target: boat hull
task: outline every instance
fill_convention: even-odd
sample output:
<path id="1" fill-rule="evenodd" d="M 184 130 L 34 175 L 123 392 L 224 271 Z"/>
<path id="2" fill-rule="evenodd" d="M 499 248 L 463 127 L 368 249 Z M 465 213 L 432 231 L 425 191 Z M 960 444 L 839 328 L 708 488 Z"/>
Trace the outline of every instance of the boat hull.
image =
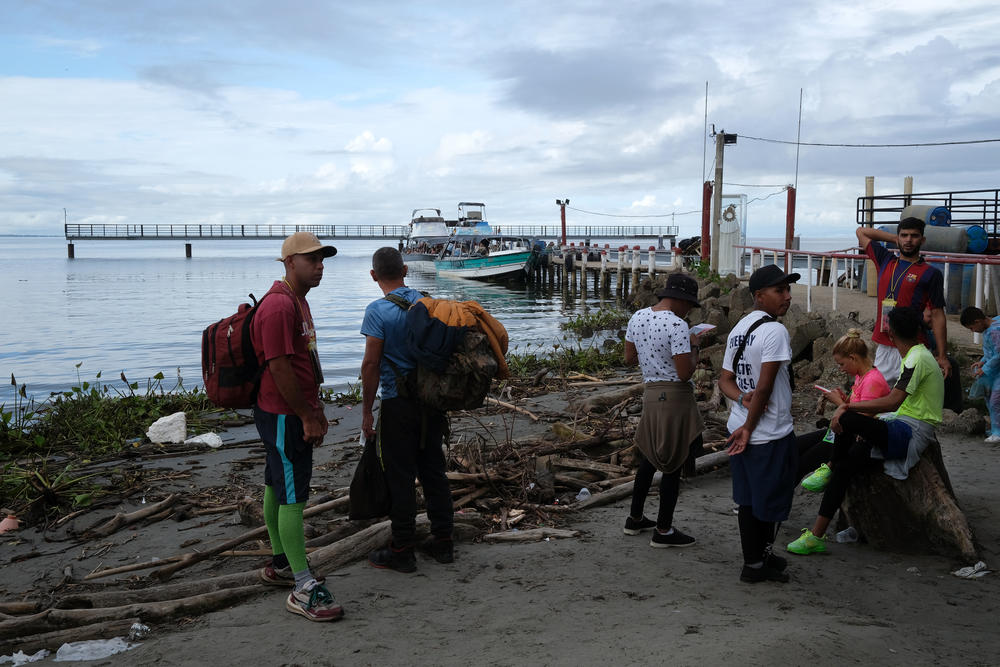
<path id="1" fill-rule="evenodd" d="M 524 250 L 510 253 L 497 253 L 485 256 L 451 257 L 434 260 L 434 267 L 439 275 L 486 280 L 491 279 L 508 279 L 523 278 L 525 274 L 525 265 L 531 254 L 531 250 Z"/>

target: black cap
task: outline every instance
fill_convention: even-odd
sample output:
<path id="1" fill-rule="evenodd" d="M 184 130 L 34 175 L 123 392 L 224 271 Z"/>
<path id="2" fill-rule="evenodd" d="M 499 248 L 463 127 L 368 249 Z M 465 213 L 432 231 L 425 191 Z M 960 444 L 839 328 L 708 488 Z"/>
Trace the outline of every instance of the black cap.
<path id="1" fill-rule="evenodd" d="M 696 281 L 688 275 L 681 273 L 673 273 L 668 276 L 665 286 L 654 293 L 657 298 L 671 298 L 689 301 L 697 307 L 701 306 L 700 305 L 697 298 L 698 294 L 698 285 Z"/>
<path id="2" fill-rule="evenodd" d="M 781 284 L 797 282 L 801 276 L 797 273 L 786 274 L 783 270 L 776 265 L 770 264 L 759 268 L 750 276 L 749 283 L 749 291 L 755 292 L 761 289 Z"/>

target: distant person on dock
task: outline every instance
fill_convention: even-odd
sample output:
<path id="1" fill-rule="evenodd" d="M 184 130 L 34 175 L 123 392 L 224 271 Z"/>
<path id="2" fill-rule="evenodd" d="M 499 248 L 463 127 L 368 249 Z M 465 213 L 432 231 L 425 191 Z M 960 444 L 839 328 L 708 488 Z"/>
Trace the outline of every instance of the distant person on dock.
<path id="1" fill-rule="evenodd" d="M 280 258 L 285 268 L 285 277 L 274 284 L 257 308 L 251 327 L 251 338 L 262 364 L 266 362 L 254 410 L 255 423 L 266 452 L 263 512 L 273 554 L 272 563 L 259 572 L 265 584 L 294 588 L 286 600 L 286 609 L 314 621 L 339 620 L 344 612 L 325 586 L 314 577 L 307 563 L 303 525 L 303 511 L 309 494 L 312 471 L 313 447 L 321 443 L 329 427 L 319 399 L 319 389 L 323 379 L 316 343 L 316 334 L 306 294 L 321 283 L 324 267 L 323 260 L 336 254 L 336 248 L 321 243 L 314 234 L 302 231 L 289 236 L 283 243 Z"/>
<path id="2" fill-rule="evenodd" d="M 732 403 L 727 427 L 731 434 L 728 441 L 734 500 L 738 506 L 738 522 L 744 562 L 739 579 L 747 584 L 767 581 L 788 582 L 787 561 L 771 552 L 778 526 L 789 516 L 794 489 L 798 481 L 798 459 L 791 411 L 792 393 L 791 361 L 792 352 L 788 330 L 776 319 L 786 313 L 791 303 L 790 284 L 801 278 L 798 273 L 787 274 L 774 264 L 757 268 L 748 281 L 756 309 L 741 319 L 728 336 L 719 383 L 720 390 Z"/>
<path id="3" fill-rule="evenodd" d="M 637 311 L 630 319 L 625 336 L 625 362 L 629 365 L 640 364 L 644 382 L 642 412 L 635 439 L 640 461 L 634 484 L 630 513 L 625 522 L 625 535 L 636 535 L 653 528 L 650 546 L 660 548 L 692 546 L 696 539 L 683 533 L 673 525 L 673 516 L 679 493 L 681 472 L 687 459 L 702 448 L 703 423 L 690 380 L 698 361 L 699 345 L 683 318 L 698 304 L 698 284 L 692 277 L 679 273 L 671 273 L 662 289 L 655 293 L 659 300 L 657 304 Z M 659 489 L 659 509 L 656 521 L 646 518 L 642 511 L 656 469 L 662 473 Z"/>
<path id="4" fill-rule="evenodd" d="M 405 380 L 417 366 L 407 343 L 406 311 L 388 298 L 379 298 L 367 306 L 361 328 L 366 342 L 361 371 L 363 390 L 363 413 L 362 430 L 365 438 L 377 438 L 377 450 L 383 465 L 390 498 L 391 540 L 387 546 L 370 553 L 368 559 L 372 566 L 408 573 L 416 571 L 416 515 L 415 478 L 420 480 L 426 502 L 431 535 L 421 548 L 439 563 L 453 563 L 453 506 L 442 443 L 447 421 L 444 413 L 430 408 L 407 396 Z M 408 270 L 399 252 L 389 247 L 382 247 L 373 254 L 371 275 L 385 296 L 394 295 L 413 303 L 423 297 L 422 293 L 403 284 Z M 378 388 L 381 387 L 381 399 L 377 424 L 374 415 L 374 405 Z"/>
<path id="5" fill-rule="evenodd" d="M 888 315 L 888 334 L 902 357 L 900 374 L 890 393 L 884 397 L 861 401 L 853 399 L 841 403 L 838 395 L 830 398 L 839 405 L 831 422 L 831 428 L 836 435 L 831 463 L 831 474 L 823 495 L 818 515 L 811 529 L 803 529 L 801 536 L 786 547 L 789 552 L 800 555 L 826 552 L 826 530 L 845 497 L 849 484 L 860 473 L 871 468 L 882 468 L 885 474 L 898 480 L 907 480 L 909 470 L 919 462 L 921 454 L 936 437 L 934 428 L 941 422 L 944 391 L 943 375 L 932 354 L 918 339 L 922 328 L 922 312 L 917 309 L 896 306 Z M 895 413 L 883 419 L 874 416 L 886 412 Z"/>
<path id="6" fill-rule="evenodd" d="M 835 343 L 832 352 L 833 360 L 841 371 L 853 379 L 853 386 L 847 395 L 838 387 L 827 392 L 828 399 L 836 405 L 852 401 L 863 401 L 883 397 L 890 393 L 890 389 L 880 371 L 873 366 L 868 346 L 862 338 L 860 330 L 852 328 Z M 831 472 L 828 463 L 832 458 L 835 435 L 831 429 L 826 428 L 796 437 L 799 456 L 799 478 L 811 473 L 802 480 L 802 487 L 809 491 L 820 492 L 826 488 Z"/>
<path id="7" fill-rule="evenodd" d="M 982 358 L 973 364 L 973 371 L 977 383 L 988 391 L 987 404 L 992 428 L 986 439 L 988 443 L 1000 443 L 1000 317 L 988 318 L 980 308 L 968 307 L 960 314 L 960 323 L 972 332 L 982 335 Z"/>
<path id="8" fill-rule="evenodd" d="M 945 377 L 950 373 L 951 366 L 946 354 L 947 347 L 945 306 L 942 273 L 921 258 L 920 249 L 926 241 L 924 221 L 911 217 L 900 221 L 896 234 L 866 227 L 857 227 L 856 234 L 861 248 L 876 265 L 878 274 L 876 319 L 872 339 L 876 343 L 875 364 L 891 387 L 898 378 L 900 370 L 900 355 L 889 339 L 888 330 L 888 315 L 894 307 L 913 307 L 921 311 L 929 307 L 931 324 L 935 345 L 934 355 Z M 900 251 L 898 258 L 877 241 L 895 243 Z M 927 345 L 927 339 L 921 327 L 920 342 Z"/>

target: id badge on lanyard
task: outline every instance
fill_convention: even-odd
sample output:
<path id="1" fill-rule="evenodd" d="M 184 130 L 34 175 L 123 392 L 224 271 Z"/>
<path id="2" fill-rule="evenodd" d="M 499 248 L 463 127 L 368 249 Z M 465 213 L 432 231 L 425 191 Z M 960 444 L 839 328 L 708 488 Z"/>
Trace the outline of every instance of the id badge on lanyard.
<path id="1" fill-rule="evenodd" d="M 324 381 L 321 365 L 319 361 L 316 334 L 315 329 L 310 323 L 303 320 L 302 324 L 303 336 L 308 337 L 307 348 L 313 369 L 314 379 L 317 385 L 321 385 Z"/>
<path id="2" fill-rule="evenodd" d="M 887 334 L 889 331 L 888 317 L 890 312 L 894 309 L 897 303 L 896 299 L 892 298 L 884 298 L 881 303 L 881 316 L 879 324 L 880 331 Z"/>

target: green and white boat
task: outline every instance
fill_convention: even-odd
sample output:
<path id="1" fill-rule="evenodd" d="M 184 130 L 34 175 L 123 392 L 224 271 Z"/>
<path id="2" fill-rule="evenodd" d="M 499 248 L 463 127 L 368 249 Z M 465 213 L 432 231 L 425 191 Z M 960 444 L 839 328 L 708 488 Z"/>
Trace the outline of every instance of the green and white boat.
<path id="1" fill-rule="evenodd" d="M 438 275 L 485 280 L 521 280 L 526 276 L 528 262 L 532 255 L 532 240 L 527 238 L 496 235 L 479 236 L 471 239 L 455 235 L 433 262 Z"/>

